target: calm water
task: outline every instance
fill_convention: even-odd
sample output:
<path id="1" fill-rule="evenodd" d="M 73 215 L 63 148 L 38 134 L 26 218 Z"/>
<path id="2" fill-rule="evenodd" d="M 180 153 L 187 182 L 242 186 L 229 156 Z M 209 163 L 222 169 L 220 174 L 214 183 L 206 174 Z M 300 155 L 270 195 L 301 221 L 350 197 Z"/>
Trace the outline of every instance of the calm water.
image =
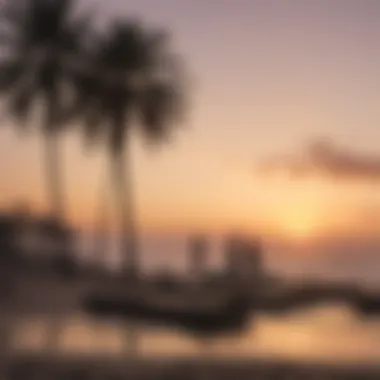
<path id="1" fill-rule="evenodd" d="M 336 305 L 326 306 L 294 313 L 279 317 L 260 315 L 253 318 L 249 330 L 242 336 L 215 340 L 208 345 L 207 350 L 211 355 L 226 356 L 266 356 L 310 360 L 338 361 L 380 362 L 380 320 L 360 320 L 347 307 Z M 123 328 L 115 323 L 101 323 L 92 321 L 80 315 L 71 315 L 62 322 L 63 327 L 60 347 L 63 351 L 83 353 L 96 352 L 121 353 L 123 349 Z M 296 275 L 306 277 L 352 278 L 363 283 L 369 283 L 379 287 L 380 261 L 358 269 L 351 265 L 332 266 L 329 261 L 311 262 L 304 260 L 290 260 L 270 251 L 267 257 L 267 268 L 293 276 Z M 195 339 L 182 333 L 166 329 L 140 328 L 140 352 L 145 355 L 190 356 L 204 354 L 205 350 Z M 186 268 L 186 258 L 183 238 L 181 239 L 153 240 L 146 242 L 143 248 L 143 264 L 146 271 L 168 269 L 183 272 Z M 44 343 L 46 321 L 41 319 L 16 322 L 14 345 L 20 348 L 43 349 Z M 210 255 L 210 266 L 217 268 L 223 264 L 220 253 L 220 247 L 214 246 Z M 117 258 L 110 249 L 109 264 L 117 263 Z M 89 249 L 83 249 L 83 256 L 90 260 Z"/>
<path id="2" fill-rule="evenodd" d="M 269 240 L 264 242 L 263 260 L 266 270 L 273 271 L 286 275 L 307 278 L 321 278 L 351 280 L 380 287 L 380 240 L 375 244 L 365 246 L 361 244 L 335 244 L 311 248 L 307 246 L 301 247 L 278 245 Z M 141 263 L 145 272 L 158 271 L 172 271 L 182 274 L 186 273 L 188 265 L 188 258 L 186 254 L 186 236 L 143 236 L 140 240 L 140 253 Z M 100 240 L 94 240 L 93 236 L 87 235 L 78 240 L 78 247 L 83 260 L 90 262 L 94 261 L 94 247 L 102 247 L 107 253 L 101 261 L 110 267 L 117 268 L 120 260 L 117 238 L 107 238 L 107 242 Z M 209 239 L 208 267 L 217 270 L 224 267 L 223 246 L 223 237 L 214 236 Z"/>
<path id="3" fill-rule="evenodd" d="M 253 319 L 249 330 L 243 335 L 238 337 L 217 339 L 210 343 L 206 350 L 212 355 L 223 356 L 240 356 L 249 357 L 265 356 L 298 359 L 333 361 L 354 361 L 380 363 L 380 321 L 376 320 L 363 322 L 358 319 L 347 309 L 337 306 L 330 306 L 279 317 L 273 317 L 261 315 Z M 123 328 L 115 323 L 101 323 L 88 320 L 83 316 L 78 315 L 66 318 L 63 324 L 60 349 L 65 352 L 88 353 L 92 352 L 119 353 L 123 351 Z M 191 356 L 204 354 L 204 350 L 194 338 L 173 330 L 140 328 L 140 349 L 143 355 Z M 44 348 L 45 326 L 46 321 L 41 320 L 19 322 L 14 343 L 16 347 L 37 350 Z"/>

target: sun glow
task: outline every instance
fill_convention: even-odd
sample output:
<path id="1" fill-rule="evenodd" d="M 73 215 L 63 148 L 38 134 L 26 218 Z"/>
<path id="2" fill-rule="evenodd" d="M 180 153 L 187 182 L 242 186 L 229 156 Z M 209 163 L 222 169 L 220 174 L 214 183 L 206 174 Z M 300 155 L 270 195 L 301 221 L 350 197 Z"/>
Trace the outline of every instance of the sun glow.
<path id="1" fill-rule="evenodd" d="M 321 209 L 309 203 L 299 202 L 293 204 L 289 204 L 277 213 L 276 224 L 281 234 L 283 234 L 285 238 L 293 240 L 300 241 L 311 239 L 324 232 L 326 228 L 326 220 L 322 214 Z"/>
<path id="2" fill-rule="evenodd" d="M 318 232 L 319 228 L 318 224 L 312 214 L 307 212 L 307 210 L 293 210 L 292 212 L 285 216 L 283 222 L 281 223 L 284 231 L 290 238 L 299 239 L 305 239 L 312 236 Z"/>

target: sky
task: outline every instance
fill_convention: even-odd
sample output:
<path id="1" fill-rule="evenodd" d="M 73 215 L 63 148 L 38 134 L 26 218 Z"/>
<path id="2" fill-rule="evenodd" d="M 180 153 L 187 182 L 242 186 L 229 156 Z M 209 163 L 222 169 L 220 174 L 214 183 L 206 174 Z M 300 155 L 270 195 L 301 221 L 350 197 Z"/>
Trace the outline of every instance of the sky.
<path id="1" fill-rule="evenodd" d="M 100 24 L 114 17 L 139 16 L 149 25 L 167 28 L 172 34 L 172 49 L 182 55 L 190 80 L 187 118 L 172 142 L 157 151 L 148 151 L 137 137 L 133 143 L 134 193 L 141 227 L 153 231 L 200 231 L 218 232 L 232 229 L 290 239 L 300 244 L 341 238 L 373 241 L 380 229 L 380 195 L 378 184 L 380 177 L 380 107 L 380 51 L 378 41 L 380 33 L 380 3 L 376 0 L 218 0 L 130 0 L 82 0 L 83 9 L 97 4 Z M 0 191 L 0 207 L 6 207 L 21 201 L 28 201 L 38 210 L 46 210 L 42 142 L 38 135 L 20 136 L 11 131 L 11 122 L 5 119 L 0 134 L 0 169 L 4 173 Z M 64 172 L 70 218 L 80 226 L 89 227 L 96 217 L 100 193 L 106 185 L 107 162 L 101 149 L 84 153 L 78 137 L 72 132 L 63 142 Z"/>

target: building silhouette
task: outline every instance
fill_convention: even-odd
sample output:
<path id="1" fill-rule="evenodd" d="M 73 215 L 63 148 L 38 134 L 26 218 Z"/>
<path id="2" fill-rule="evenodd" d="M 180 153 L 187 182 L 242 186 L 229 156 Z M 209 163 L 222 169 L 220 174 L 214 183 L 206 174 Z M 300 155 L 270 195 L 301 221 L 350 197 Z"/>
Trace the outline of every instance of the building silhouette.
<path id="1" fill-rule="evenodd" d="M 208 257 L 209 245 L 206 237 L 201 235 L 196 236 L 191 236 L 188 241 L 188 253 L 190 272 L 190 276 L 192 280 L 198 283 L 203 281 L 206 271 L 207 261 Z"/>
<path id="2" fill-rule="evenodd" d="M 234 283 L 240 283 L 243 285 L 258 283 L 262 278 L 264 274 L 263 271 L 263 255 L 261 243 L 258 239 L 249 239 L 242 237 L 233 236 L 228 238 L 225 244 L 226 274 Z"/>

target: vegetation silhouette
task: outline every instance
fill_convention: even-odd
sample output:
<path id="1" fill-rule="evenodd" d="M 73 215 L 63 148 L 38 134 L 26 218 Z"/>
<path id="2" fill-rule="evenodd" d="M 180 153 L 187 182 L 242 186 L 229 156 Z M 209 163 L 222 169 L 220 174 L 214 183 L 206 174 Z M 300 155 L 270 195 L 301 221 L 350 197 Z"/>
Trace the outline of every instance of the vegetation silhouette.
<path id="1" fill-rule="evenodd" d="M 102 317 L 120 317 L 132 320 L 136 320 L 147 323 L 161 324 L 171 327 L 176 327 L 201 338 L 210 338 L 222 335 L 226 335 L 235 334 L 244 331 L 248 324 L 250 316 L 251 310 L 250 300 L 242 294 L 237 293 L 225 294 L 215 294 L 212 299 L 205 303 L 202 294 L 193 302 L 183 299 L 184 291 L 182 295 L 182 302 L 175 302 L 171 304 L 165 304 L 165 302 L 160 302 L 160 293 L 154 303 L 153 301 L 146 298 L 138 297 L 123 298 L 115 296 L 113 297 L 97 295 L 89 296 L 84 302 L 84 310 L 95 316 Z"/>
<path id="2" fill-rule="evenodd" d="M 112 317 L 122 318 L 175 326 L 197 336 L 205 337 L 244 332 L 248 322 L 258 313 L 280 315 L 327 303 L 343 303 L 364 318 L 379 316 L 380 295 L 351 284 L 305 282 L 296 284 L 290 287 L 285 285 L 269 290 L 262 287 L 252 294 L 248 289 L 240 286 L 236 282 L 225 279 L 221 283 L 212 285 L 205 283 L 195 291 L 183 281 L 171 279 L 169 287 L 161 287 L 158 283 L 154 282 L 152 287 L 147 286 L 143 292 L 110 292 L 105 289 L 91 292 L 84 297 L 82 306 L 83 310 L 93 316 L 106 319 Z"/>
<path id="3" fill-rule="evenodd" d="M 184 109 L 184 76 L 182 63 L 170 50 L 168 35 L 161 30 L 151 30 L 140 22 L 129 20 L 114 22 L 110 30 L 101 36 L 92 31 L 92 17 L 87 15 L 70 21 L 74 0 L 34 0 L 22 1 L 12 0 L 1 11 L 1 21 L 10 27 L 0 32 L 0 43 L 9 51 L 0 55 L 0 94 L 5 101 L 7 112 L 13 117 L 18 128 L 27 131 L 34 111 L 40 103 L 42 112 L 42 122 L 38 129 L 45 141 L 45 152 L 46 178 L 51 211 L 51 222 L 43 226 L 50 235 L 60 236 L 60 225 L 64 223 L 66 212 L 59 144 L 61 135 L 79 121 L 80 130 L 90 147 L 105 147 L 110 163 L 109 174 L 120 211 L 121 229 L 124 240 L 125 269 L 136 275 L 139 271 L 136 218 L 134 206 L 131 165 L 131 140 L 136 132 L 142 134 L 148 144 L 156 145 L 166 142 L 180 124 Z M 111 298 L 90 298 L 85 301 L 85 309 L 95 315 L 117 315 L 155 323 L 160 322 L 179 327 L 197 336 L 206 337 L 241 331 L 245 328 L 250 312 L 255 309 L 287 310 L 318 299 L 327 298 L 326 293 L 300 291 L 287 297 L 251 301 L 237 294 L 232 297 L 224 297 L 215 308 L 202 308 L 193 303 L 192 308 L 165 307 L 148 303 L 142 299 L 132 299 L 127 303 Z M 377 314 L 380 308 L 378 298 L 359 293 L 350 300 L 363 315 Z M 5 235 L 14 235 L 13 227 L 0 219 L 0 227 Z M 2 252 L 9 250 L 7 239 L 0 241 Z M 88 35 L 91 41 L 88 47 L 83 41 Z"/>
<path id="4" fill-rule="evenodd" d="M 48 1 L 44 0 L 33 0 L 26 2 L 15 0 L 4 5 L 0 15 L 3 28 L 0 37 L 2 52 L 0 59 L 0 93 L 5 101 L 6 106 L 5 111 L 15 119 L 15 125 L 24 130 L 28 130 L 34 111 L 41 105 L 42 121 L 38 128 L 44 139 L 45 145 L 45 151 L 44 164 L 46 168 L 45 174 L 52 217 L 58 220 L 62 220 L 65 214 L 65 203 L 62 179 L 62 167 L 60 161 L 59 141 L 62 133 L 68 129 L 70 124 L 64 121 L 63 117 L 67 98 L 67 85 L 72 81 L 68 63 L 76 58 L 81 52 L 80 38 L 88 20 L 83 18 L 72 21 L 69 20 L 73 0 Z"/>
<path id="5" fill-rule="evenodd" d="M 362 290 L 357 292 L 355 296 L 351 298 L 351 303 L 358 314 L 363 318 L 380 317 L 380 294 L 372 292 Z"/>
<path id="6" fill-rule="evenodd" d="M 110 172 L 115 197 L 119 207 L 122 233 L 124 238 L 124 269 L 134 274 L 138 274 L 137 236 L 132 183 L 131 141 L 134 131 L 140 132 L 148 143 L 155 144 L 164 142 L 171 136 L 174 129 L 178 127 L 183 113 L 183 72 L 180 60 L 169 51 L 168 35 L 160 30 L 150 30 L 138 21 L 116 21 L 105 36 L 97 37 L 91 49 L 87 51 L 87 61 L 91 63 L 91 69 L 78 73 L 74 81 L 76 88 L 77 100 L 69 114 L 70 118 L 75 118 L 82 122 L 86 142 L 105 147 L 110 159 Z"/>
<path id="7" fill-rule="evenodd" d="M 81 50 L 80 37 L 88 22 L 87 17 L 70 20 L 73 0 L 56 0 L 52 1 L 40 0 L 23 1 L 17 0 L 7 2 L 2 7 L 0 17 L 3 28 L 0 37 L 2 52 L 0 59 L 0 92 L 6 105 L 5 111 L 16 121 L 15 125 L 26 131 L 31 128 L 30 124 L 34 111 L 41 105 L 41 123 L 38 128 L 44 139 L 45 149 L 44 165 L 47 188 L 47 196 L 50 200 L 51 225 L 57 226 L 52 233 L 57 237 L 55 233 L 64 222 L 66 208 L 62 177 L 62 168 L 60 160 L 60 137 L 71 125 L 63 119 L 68 93 L 68 87 L 71 82 L 70 64 L 79 56 Z M 65 241 L 60 241 L 62 245 L 62 253 L 69 251 Z"/>
<path id="8" fill-rule="evenodd" d="M 86 142 L 105 147 L 110 158 L 110 174 L 115 197 L 119 206 L 125 266 L 135 276 L 138 272 L 137 234 L 131 180 L 130 142 L 133 130 L 141 132 L 147 143 L 154 145 L 166 141 L 178 125 L 183 113 L 183 78 L 182 63 L 170 50 L 168 34 L 161 30 L 151 30 L 140 22 L 129 20 L 120 20 L 113 22 L 110 29 L 102 35 L 95 33 L 93 27 L 93 14 L 86 14 L 76 18 L 72 17 L 74 0 L 16 0 L 8 3 L 2 8 L 1 21 L 8 27 L 1 31 L 1 46 L 7 50 L 0 56 L 0 93 L 5 101 L 7 111 L 21 130 L 29 130 L 34 111 L 41 105 L 42 121 L 38 129 L 45 139 L 45 173 L 50 201 L 51 217 L 57 225 L 63 224 L 66 212 L 59 147 L 61 135 L 79 121 Z"/>

